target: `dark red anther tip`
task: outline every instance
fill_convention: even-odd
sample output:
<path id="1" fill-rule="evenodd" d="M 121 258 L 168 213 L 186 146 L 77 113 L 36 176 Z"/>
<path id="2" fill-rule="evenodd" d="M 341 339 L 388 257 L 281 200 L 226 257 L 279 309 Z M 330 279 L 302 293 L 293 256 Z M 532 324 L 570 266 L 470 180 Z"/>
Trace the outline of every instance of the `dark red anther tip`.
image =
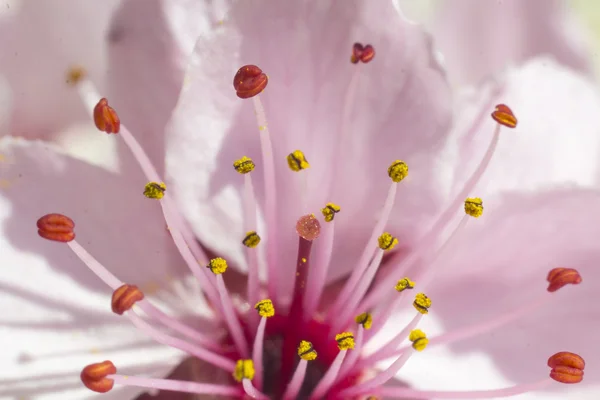
<path id="1" fill-rule="evenodd" d="M 69 242 L 75 239 L 74 228 L 75 224 L 70 218 L 58 213 L 54 213 L 45 215 L 37 220 L 38 233 L 41 237 L 52 241 L 65 242 Z"/>
<path id="2" fill-rule="evenodd" d="M 111 390 L 114 385 L 114 381 L 106 377 L 110 375 L 116 374 L 117 370 L 113 363 L 107 360 L 100 363 L 90 364 L 83 369 L 80 375 L 81 380 L 86 387 L 94 392 L 105 393 Z"/>
<path id="3" fill-rule="evenodd" d="M 582 282 L 582 277 L 576 269 L 570 268 L 555 268 L 549 271 L 547 278 L 549 285 L 547 289 L 550 292 L 554 292 L 558 290 L 564 286 L 568 284 L 578 284 Z"/>
<path id="4" fill-rule="evenodd" d="M 518 121 L 513 112 L 509 107 L 504 104 L 500 104 L 496 106 L 494 111 L 491 115 L 494 120 L 498 123 L 509 128 L 516 128 Z"/>
<path id="5" fill-rule="evenodd" d="M 113 108 L 109 106 L 106 98 L 102 98 L 97 104 L 94 108 L 93 112 L 94 120 L 96 127 L 101 131 L 108 133 L 118 133 L 120 129 L 120 120 L 116 112 Z"/>
<path id="6" fill-rule="evenodd" d="M 581 382 L 584 374 L 585 362 L 583 358 L 577 354 L 569 352 L 559 352 L 550 357 L 547 364 L 551 368 L 550 377 L 558 382 L 568 384 L 573 384 Z"/>
<path id="7" fill-rule="evenodd" d="M 254 65 L 245 65 L 238 70 L 233 79 L 233 85 L 236 91 L 237 96 L 243 99 L 254 97 L 263 91 L 266 87 L 268 83 L 268 77 L 260 68 Z"/>
<path id="8" fill-rule="evenodd" d="M 144 294 L 138 287 L 134 285 L 125 284 L 114 290 L 111 301 L 111 307 L 113 312 L 119 315 L 121 315 L 132 308 L 135 303 L 144 299 Z"/>
<path id="9" fill-rule="evenodd" d="M 355 64 L 360 61 L 364 63 L 368 63 L 373 59 L 375 55 L 375 51 L 372 45 L 368 44 L 364 46 L 360 43 L 354 43 L 352 50 L 351 62 Z"/>

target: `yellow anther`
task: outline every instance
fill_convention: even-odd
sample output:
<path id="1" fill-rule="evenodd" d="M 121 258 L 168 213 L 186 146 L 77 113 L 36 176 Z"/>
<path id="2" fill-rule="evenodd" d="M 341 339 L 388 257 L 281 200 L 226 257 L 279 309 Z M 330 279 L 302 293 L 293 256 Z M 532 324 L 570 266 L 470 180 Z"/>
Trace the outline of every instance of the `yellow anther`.
<path id="1" fill-rule="evenodd" d="M 248 157 L 244 156 L 243 157 L 237 160 L 233 163 L 234 169 L 241 174 L 245 174 L 250 172 L 254 170 L 255 166 L 255 165 L 252 159 Z"/>
<path id="2" fill-rule="evenodd" d="M 301 359 L 309 361 L 311 361 L 317 358 L 317 353 L 315 349 L 313 347 L 312 343 L 302 340 L 298 348 L 298 355 Z"/>
<path id="3" fill-rule="evenodd" d="M 395 288 L 398 292 L 401 292 L 407 289 L 413 289 L 415 285 L 415 282 L 410 280 L 410 279 L 406 277 L 404 278 L 399 280 L 396 285 Z"/>
<path id="4" fill-rule="evenodd" d="M 255 371 L 252 359 L 241 359 L 237 361 L 235 369 L 233 376 L 236 381 L 240 382 L 244 379 L 252 380 L 255 374 Z"/>
<path id="5" fill-rule="evenodd" d="M 250 248 L 254 248 L 260 243 L 261 239 L 257 232 L 253 231 L 248 231 L 242 242 L 245 246 Z"/>
<path id="6" fill-rule="evenodd" d="M 73 85 L 74 86 L 86 77 L 87 73 L 85 69 L 83 67 L 79 66 L 72 66 L 67 72 L 67 76 L 66 81 L 69 85 Z"/>
<path id="7" fill-rule="evenodd" d="M 341 333 L 336 335 L 335 338 L 336 341 L 340 350 L 343 350 L 354 349 L 355 343 L 353 334 L 350 332 L 343 332 Z"/>
<path id="8" fill-rule="evenodd" d="M 143 191 L 144 196 L 150 199 L 162 199 L 164 196 L 164 192 L 166 191 L 166 187 L 165 183 L 150 182 L 145 185 L 144 192 Z"/>
<path id="9" fill-rule="evenodd" d="M 367 330 L 371 328 L 372 324 L 372 315 L 369 313 L 362 313 L 355 318 L 355 322 L 358 324 L 362 325 Z"/>
<path id="10" fill-rule="evenodd" d="M 330 222 L 333 220 L 336 213 L 340 212 L 341 208 L 337 205 L 333 203 L 327 203 L 325 207 L 321 210 L 326 222 Z"/>
<path id="11" fill-rule="evenodd" d="M 375 396 L 369 396 L 364 400 L 379 400 L 379 398 Z"/>
<path id="12" fill-rule="evenodd" d="M 386 251 L 391 250 L 397 245 L 398 241 L 398 239 L 394 237 L 390 234 L 386 232 L 385 232 L 378 238 L 378 242 L 379 248 Z"/>
<path id="13" fill-rule="evenodd" d="M 287 156 L 288 165 L 291 170 L 296 172 L 310 167 L 310 165 L 306 159 L 304 154 L 301 150 L 296 150 Z"/>
<path id="14" fill-rule="evenodd" d="M 395 160 L 388 169 L 388 175 L 393 181 L 397 183 L 403 180 L 408 174 L 408 167 L 406 163 L 400 160 Z"/>
<path id="15" fill-rule="evenodd" d="M 464 205 L 464 209 L 466 214 L 471 216 L 477 218 L 481 216 L 483 212 L 484 207 L 483 209 L 482 199 L 480 198 L 467 198 L 465 201 Z"/>
<path id="16" fill-rule="evenodd" d="M 415 350 L 420 351 L 424 350 L 426 347 L 428 343 L 428 338 L 427 340 L 426 335 L 422 330 L 418 329 L 414 329 L 416 330 L 412 330 L 409 336 L 409 340 L 412 342 L 412 346 Z"/>
<path id="17" fill-rule="evenodd" d="M 254 307 L 258 312 L 261 317 L 267 317 L 267 318 L 271 317 L 275 314 L 275 310 L 272 301 L 269 299 L 265 299 L 256 303 L 255 307 Z"/>
<path id="18" fill-rule="evenodd" d="M 415 297 L 415 299 L 413 303 L 413 305 L 417 311 L 423 314 L 428 314 L 428 310 L 431 306 L 432 303 L 430 298 L 429 298 L 423 293 L 418 293 Z"/>
<path id="19" fill-rule="evenodd" d="M 218 257 L 217 258 L 211 259 L 207 268 L 210 268 L 213 273 L 217 275 L 220 274 L 224 273 L 227 269 L 228 266 L 226 260 L 222 258 Z"/>

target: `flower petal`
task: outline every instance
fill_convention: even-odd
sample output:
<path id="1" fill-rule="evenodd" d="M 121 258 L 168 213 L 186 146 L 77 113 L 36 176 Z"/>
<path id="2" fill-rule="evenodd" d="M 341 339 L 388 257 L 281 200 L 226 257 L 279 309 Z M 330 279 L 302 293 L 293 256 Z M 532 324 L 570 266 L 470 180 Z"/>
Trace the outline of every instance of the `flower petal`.
<path id="1" fill-rule="evenodd" d="M 534 0 L 530 1 L 512 0 L 495 1 L 457 0 L 449 2 L 442 2 L 433 25 L 433 30 L 437 45 L 444 55 L 446 65 L 452 82 L 461 83 L 473 83 L 500 71 L 506 66 L 515 63 L 519 64 L 533 57 L 547 54 L 556 58 L 558 62 L 581 71 L 590 72 L 591 64 L 588 54 L 589 50 L 583 30 L 569 8 L 570 4 L 563 0 Z"/>
<path id="2" fill-rule="evenodd" d="M 104 35 L 112 11 L 118 0 L 93 2 L 83 8 L 78 1 L 68 0 L 52 0 L 41 2 L 33 0 L 22 0 L 17 2 L 11 1 L 2 5 L 4 15 L 0 19 L 0 73 L 8 79 L 14 94 L 14 114 L 11 126 L 11 135 L 33 138 L 48 137 L 74 122 L 87 120 L 87 114 L 76 92 L 68 82 L 67 71 L 74 66 L 81 66 L 85 68 L 88 76 L 100 86 L 104 84 L 105 62 L 103 53 Z"/>
<path id="3" fill-rule="evenodd" d="M 568 350 L 579 354 L 587 360 L 600 358 L 600 350 L 595 344 L 600 312 L 594 305 L 600 298 L 595 283 L 599 270 L 596 265 L 600 252 L 600 245 L 597 239 L 600 234 L 600 191 L 565 189 L 533 194 L 508 194 L 492 203 L 487 202 L 486 214 L 466 227 L 455 243 L 440 259 L 439 272 L 430 291 L 432 298 L 437 298 L 435 314 L 440 317 L 447 331 L 457 330 L 527 306 L 540 297 L 549 299 L 549 303 L 514 322 L 487 333 L 453 344 L 451 348 L 462 355 L 466 352 L 481 350 L 491 355 L 499 369 L 513 382 L 534 382 L 544 375 L 542 371 L 549 356 L 559 351 Z M 584 279 L 580 285 L 565 287 L 555 293 L 546 292 L 548 271 L 556 267 L 576 268 Z M 599 384 L 597 368 L 592 362 L 586 370 L 586 384 Z"/>
<path id="4" fill-rule="evenodd" d="M 317 213 L 329 200 L 341 205 L 342 211 L 336 219 L 338 225 L 332 278 L 348 271 L 362 249 L 379 213 L 390 182 L 385 170 L 396 159 L 401 158 L 412 168 L 410 177 L 399 188 L 402 197 L 390 223 L 391 229 L 411 236 L 411 232 L 435 205 L 433 156 L 443 141 L 449 121 L 448 91 L 443 76 L 432 57 L 429 38 L 416 26 L 402 19 L 389 2 L 348 2 L 325 6 L 321 3 L 265 1 L 256 3 L 238 3 L 224 24 L 198 40 L 189 73 L 189 84 L 183 90 L 171 124 L 167 159 L 168 173 L 186 214 L 204 244 L 242 264 L 242 248 L 236 245 L 242 239 L 241 186 L 243 180 L 232 168 L 232 162 L 244 155 L 252 157 L 258 165 L 253 177 L 259 202 L 263 204 L 264 187 L 257 127 L 250 102 L 237 99 L 231 83 L 237 69 L 247 63 L 257 64 L 269 75 L 269 85 L 262 96 L 274 146 L 278 201 L 279 267 L 286 278 L 283 288 L 290 283 L 298 239 L 293 229 L 297 218 L 308 211 Z M 300 173 L 307 175 L 307 187 L 286 165 L 286 155 L 297 149 L 303 150 L 312 167 Z M 372 44 L 378 53 L 370 64 L 353 65 L 349 61 L 354 41 Z M 343 105 L 355 72 L 358 76 L 354 105 L 348 118 L 344 118 Z M 329 181 L 335 183 L 331 192 L 326 189 Z M 334 157 L 339 146 L 341 158 Z"/>

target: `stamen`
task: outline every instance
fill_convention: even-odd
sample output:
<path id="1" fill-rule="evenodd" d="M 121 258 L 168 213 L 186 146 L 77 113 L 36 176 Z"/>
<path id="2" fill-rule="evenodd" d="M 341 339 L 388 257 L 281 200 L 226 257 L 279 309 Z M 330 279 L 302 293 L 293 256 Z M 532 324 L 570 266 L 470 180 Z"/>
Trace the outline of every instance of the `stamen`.
<path id="1" fill-rule="evenodd" d="M 256 231 L 250 231 L 248 232 L 247 232 L 242 242 L 245 246 L 249 248 L 253 248 L 257 247 L 261 240 L 260 236 L 258 235 Z"/>
<path id="2" fill-rule="evenodd" d="M 385 231 L 378 239 L 378 244 L 380 249 L 383 250 L 391 250 L 397 245 L 398 241 L 398 239 L 394 237 L 390 234 L 386 232 Z"/>
<path id="3" fill-rule="evenodd" d="M 550 283 L 547 289 L 548 292 L 554 292 L 558 290 L 568 284 L 579 284 L 582 282 L 582 278 L 577 270 L 572 268 L 553 268 L 549 273 L 546 280 Z"/>
<path id="4" fill-rule="evenodd" d="M 332 320 L 334 316 L 338 315 L 349 299 L 360 280 L 363 273 L 368 266 L 371 259 L 374 253 L 374 249 L 379 233 L 383 231 L 384 226 L 387 224 L 391 210 L 394 204 L 397 188 L 397 183 L 406 177 L 408 172 L 407 164 L 397 159 L 388 169 L 388 174 L 392 180 L 390 188 L 380 216 L 358 262 L 348 280 L 339 294 L 336 301 L 332 306 L 326 318 Z M 366 307 L 362 309 L 367 309 L 370 307 Z"/>
<path id="5" fill-rule="evenodd" d="M 374 58 L 375 54 L 374 49 L 372 45 L 368 44 L 364 46 L 360 43 L 354 43 L 352 50 L 352 54 L 350 60 L 353 64 L 357 64 L 360 61 L 364 63 L 370 62 Z"/>
<path id="6" fill-rule="evenodd" d="M 114 381 L 106 376 L 116 374 L 117 370 L 113 363 L 107 360 L 100 363 L 92 364 L 85 367 L 82 371 L 80 375 L 81 380 L 86 387 L 94 392 L 105 393 L 111 390 L 114 385 Z"/>
<path id="7" fill-rule="evenodd" d="M 576 354 L 568 352 L 559 352 L 549 358 L 547 364 L 551 368 L 550 377 L 558 382 L 568 384 L 573 384 L 581 382 L 583 379 L 585 362 L 582 357 Z"/>
<path id="8" fill-rule="evenodd" d="M 346 356 L 348 350 L 354 348 L 354 335 L 350 332 L 343 332 L 335 336 L 335 339 L 338 345 L 340 351 L 319 383 L 318 383 L 310 397 L 310 399 L 320 399 L 331 387 L 335 381 Z"/>
<path id="9" fill-rule="evenodd" d="M 365 329 L 370 329 L 372 325 L 372 315 L 369 313 L 362 313 L 355 318 L 355 322 L 360 325 Z"/>
<path id="10" fill-rule="evenodd" d="M 256 309 L 261 318 L 260 322 L 258 326 L 253 347 L 253 362 L 256 372 L 256 387 L 261 390 L 262 386 L 263 364 L 263 344 L 267 318 L 274 316 L 275 310 L 272 302 L 269 298 L 258 302 L 255 306 Z"/>
<path id="11" fill-rule="evenodd" d="M 241 174 L 246 174 L 254 170 L 255 166 L 255 165 L 252 159 L 248 157 L 244 156 L 243 157 L 233 163 L 234 169 Z"/>
<path id="12" fill-rule="evenodd" d="M 429 341 L 426 337 L 425 333 L 421 330 L 417 329 L 413 329 L 409 335 L 409 339 L 412 343 L 412 347 L 417 351 L 423 351 L 426 347 Z"/>
<path id="13" fill-rule="evenodd" d="M 254 399 L 265 400 L 269 400 L 269 398 L 253 386 L 253 385 L 250 379 L 243 379 L 242 383 L 245 393 L 249 396 Z"/>
<path id="14" fill-rule="evenodd" d="M 370 329 L 372 325 L 372 317 L 370 313 L 362 313 L 355 318 L 355 322 L 359 325 L 357 329 L 357 333 L 354 345 L 354 351 L 349 354 L 346 358 L 337 377 L 336 381 L 339 381 L 344 378 L 347 374 L 355 365 L 357 360 L 361 354 L 364 338 L 364 331 Z"/>
<path id="15" fill-rule="evenodd" d="M 120 120 L 116 112 L 113 108 L 109 106 L 106 98 L 102 98 L 95 106 L 93 112 L 94 121 L 97 128 L 101 131 L 108 133 L 119 133 L 120 129 Z"/>
<path id="16" fill-rule="evenodd" d="M 483 213 L 483 208 L 482 199 L 480 198 L 467 198 L 465 201 L 464 205 L 464 209 L 466 214 L 476 218 L 479 218 Z"/>
<path id="17" fill-rule="evenodd" d="M 397 282 L 396 287 L 395 285 L 395 290 L 399 292 L 403 292 L 405 290 L 409 289 L 409 290 L 414 288 L 415 284 L 414 282 L 409 279 L 410 278 L 405 277 Z"/>
<path id="18" fill-rule="evenodd" d="M 67 72 L 67 76 L 66 81 L 69 85 L 74 86 L 75 86 L 82 80 L 86 77 L 87 73 L 87 72 L 83 67 L 79 66 L 72 66 Z"/>
<path id="19" fill-rule="evenodd" d="M 245 65 L 238 70 L 234 77 L 233 82 L 234 89 L 236 90 L 236 95 L 240 98 L 244 99 L 254 97 L 263 91 L 266 87 L 268 83 L 268 76 L 258 67 L 254 65 Z"/>
<path id="20" fill-rule="evenodd" d="M 415 298 L 413 305 L 416 310 L 422 314 L 428 314 L 428 310 L 431 306 L 432 303 L 430 298 L 429 298 L 423 293 L 418 293 Z"/>
<path id="21" fill-rule="evenodd" d="M 290 153 L 287 157 L 288 166 L 291 170 L 297 172 L 309 168 L 310 166 L 309 162 L 307 161 L 303 152 L 299 150 L 295 150 L 294 152 Z"/>
<path id="22" fill-rule="evenodd" d="M 511 128 L 516 128 L 517 124 L 517 120 L 514 114 L 511 109 L 507 106 L 503 104 L 496 105 L 495 111 L 491 115 L 494 120 L 500 124 L 506 127 Z"/>
<path id="23" fill-rule="evenodd" d="M 134 285 L 125 284 L 114 290 L 111 301 L 111 307 L 113 312 L 119 315 L 121 315 L 132 308 L 135 303 L 144 299 L 144 295 L 138 287 Z"/>
<path id="24" fill-rule="evenodd" d="M 157 199 L 159 200 L 163 198 L 166 190 L 166 184 L 163 182 L 157 183 L 159 182 L 150 182 L 145 185 L 144 192 L 143 191 L 144 196 L 150 199 Z"/>
<path id="25" fill-rule="evenodd" d="M 37 224 L 39 236 L 48 240 L 62 242 L 69 242 L 75 239 L 74 227 L 75 225 L 71 219 L 61 214 L 54 213 L 52 214 L 48 214 L 38 219 Z"/>
<path id="26" fill-rule="evenodd" d="M 317 353 L 314 349 L 312 343 L 302 340 L 298 347 L 297 354 L 301 359 L 287 388 L 283 396 L 283 400 L 289 400 L 296 399 L 298 393 L 301 387 L 305 377 L 308 362 L 317 359 Z"/>
<path id="27" fill-rule="evenodd" d="M 321 210 L 323 215 L 326 222 L 330 222 L 334 220 L 335 214 L 336 214 L 341 211 L 341 208 L 337 205 L 333 203 L 327 203 L 325 207 Z"/>
<path id="28" fill-rule="evenodd" d="M 248 345 L 245 339 L 241 325 L 230 297 L 225 285 L 222 275 L 228 268 L 226 260 L 222 258 L 218 257 L 217 258 L 211 259 L 207 267 L 216 275 L 217 284 L 217 288 L 222 305 L 222 308 L 226 323 L 233 340 L 238 350 L 243 357 L 247 357 L 249 352 Z"/>

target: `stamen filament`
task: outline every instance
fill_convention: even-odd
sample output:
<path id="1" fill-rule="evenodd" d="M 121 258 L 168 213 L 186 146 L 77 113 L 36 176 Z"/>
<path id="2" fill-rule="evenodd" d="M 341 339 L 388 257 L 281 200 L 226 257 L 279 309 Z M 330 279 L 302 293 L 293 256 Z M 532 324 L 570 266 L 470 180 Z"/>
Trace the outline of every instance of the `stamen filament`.
<path id="1" fill-rule="evenodd" d="M 264 108 L 259 95 L 257 95 L 252 98 L 259 130 L 263 165 L 265 192 L 265 216 L 268 235 L 266 249 L 267 256 L 268 276 L 267 282 L 268 290 L 268 296 L 276 300 L 280 300 L 277 284 L 278 280 L 277 257 L 278 241 L 277 226 L 277 209 L 276 186 L 274 160 L 272 145 Z"/>
<path id="2" fill-rule="evenodd" d="M 401 398 L 424 399 L 457 399 L 461 400 L 480 399 L 492 399 L 502 397 L 510 397 L 543 389 L 545 387 L 553 382 L 551 379 L 546 378 L 537 382 L 528 384 L 521 384 L 506 388 L 500 389 L 472 391 L 424 391 L 401 387 L 382 387 L 376 390 L 375 393 L 386 398 Z"/>
<path id="3" fill-rule="evenodd" d="M 243 395 L 239 387 L 224 385 L 191 382 L 175 380 L 150 378 L 122 375 L 108 375 L 107 378 L 112 380 L 117 384 L 127 386 L 131 386 L 179 392 L 201 394 L 220 396 L 226 396 L 237 397 Z"/>
<path id="4" fill-rule="evenodd" d="M 397 190 L 397 183 L 393 182 L 391 185 L 379 219 L 375 226 L 362 254 L 349 279 L 342 290 L 337 297 L 336 301 L 331 308 L 326 319 L 330 319 L 339 314 L 341 310 L 345 305 L 352 294 L 356 286 L 359 282 L 363 273 L 368 266 L 368 262 L 372 257 L 376 250 L 377 246 L 377 239 L 383 230 L 388 221 L 392 208 L 394 204 Z"/>
<path id="5" fill-rule="evenodd" d="M 245 192 L 244 195 L 244 218 L 245 232 L 255 231 L 257 230 L 256 203 L 254 188 L 250 172 L 244 175 Z M 259 287 L 258 264 L 258 252 L 257 248 L 246 247 L 246 254 L 248 262 L 248 278 L 247 297 L 250 304 L 255 304 L 260 298 Z M 250 315 L 253 321 L 256 321 L 256 314 L 252 313 Z"/>
<path id="6" fill-rule="evenodd" d="M 156 341 L 162 344 L 179 349 L 206 362 L 228 371 L 233 372 L 235 368 L 235 362 L 227 358 L 198 346 L 192 344 L 184 340 L 180 339 L 159 331 L 153 327 L 136 314 L 133 309 L 126 312 L 125 314 L 135 326 Z"/>
<path id="7" fill-rule="evenodd" d="M 297 366 L 297 367 L 289 384 L 288 385 L 283 397 L 284 400 L 291 400 L 296 399 L 298 393 L 301 387 L 305 377 L 308 361 L 304 359 L 301 359 Z"/>
<path id="8" fill-rule="evenodd" d="M 242 328 L 229 294 L 227 290 L 221 273 L 216 275 L 217 286 L 222 306 L 222 311 L 224 315 L 225 321 L 228 327 L 228 330 L 240 354 L 243 358 L 247 358 L 249 354 L 249 350 L 248 345 L 244 336 Z"/>
<path id="9" fill-rule="evenodd" d="M 394 267 L 390 268 L 388 273 L 365 300 L 364 304 L 374 304 L 379 303 L 388 291 L 386 290 L 387 282 L 391 277 L 401 275 L 401 271 L 405 271 L 409 267 L 413 265 L 425 252 L 429 251 L 439 233 L 444 230 L 456 212 L 461 206 L 465 199 L 473 190 L 485 172 L 491 160 L 497 146 L 500 136 L 500 131 L 501 125 L 497 124 L 490 144 L 480 163 L 461 190 L 450 204 L 444 211 L 427 233 L 419 239 L 413 251 L 401 261 L 390 260 L 390 265 L 397 263 Z"/>
<path id="10" fill-rule="evenodd" d="M 321 225 L 322 227 L 322 233 L 319 242 L 316 247 L 315 252 L 313 265 L 308 272 L 306 295 L 304 299 L 305 320 L 309 319 L 317 310 L 320 298 L 324 289 L 326 282 L 326 278 L 330 263 L 333 251 L 334 236 L 335 228 L 335 220 Z"/>
<path id="11" fill-rule="evenodd" d="M 263 346 L 267 317 L 261 317 L 257 330 L 253 346 L 253 361 L 255 372 L 254 381 L 255 379 L 256 386 L 259 390 L 262 389 L 263 365 Z"/>
<path id="12" fill-rule="evenodd" d="M 146 299 L 136 303 L 146 314 L 167 327 L 182 334 L 208 348 L 218 351 L 221 347 L 218 343 L 200 332 L 186 325 L 180 321 L 166 314 Z M 79 259 L 106 284 L 114 291 L 124 284 L 80 245 L 75 239 L 67 243 L 67 244 Z"/>
<path id="13" fill-rule="evenodd" d="M 350 370 L 354 367 L 356 362 L 360 356 L 364 339 L 365 328 L 361 325 L 358 325 L 357 332 L 355 339 L 355 346 L 353 350 L 346 358 L 335 381 L 337 382 L 345 377 Z"/>
<path id="14" fill-rule="evenodd" d="M 254 399 L 263 400 L 269 400 L 269 398 L 264 394 L 254 387 L 252 383 L 249 379 L 245 378 L 242 382 L 243 388 L 246 394 L 249 396 Z"/>
<path id="15" fill-rule="evenodd" d="M 340 350 L 336 357 L 323 377 L 314 390 L 310 397 L 311 400 L 320 399 L 331 387 L 335 381 L 348 351 L 349 350 Z"/>

